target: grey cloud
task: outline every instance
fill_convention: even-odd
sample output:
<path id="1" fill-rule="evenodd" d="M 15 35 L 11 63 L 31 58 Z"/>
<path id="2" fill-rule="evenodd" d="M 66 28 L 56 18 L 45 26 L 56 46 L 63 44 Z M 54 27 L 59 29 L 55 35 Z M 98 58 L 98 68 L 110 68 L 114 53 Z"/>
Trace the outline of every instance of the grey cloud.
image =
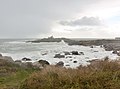
<path id="1" fill-rule="evenodd" d="M 67 26 L 65 25 L 70 26 L 101 26 L 102 24 L 102 23 L 99 18 L 95 17 L 85 17 L 87 16 L 83 17 L 79 19 L 72 21 L 62 21 L 58 22 L 62 25 L 64 25 Z"/>

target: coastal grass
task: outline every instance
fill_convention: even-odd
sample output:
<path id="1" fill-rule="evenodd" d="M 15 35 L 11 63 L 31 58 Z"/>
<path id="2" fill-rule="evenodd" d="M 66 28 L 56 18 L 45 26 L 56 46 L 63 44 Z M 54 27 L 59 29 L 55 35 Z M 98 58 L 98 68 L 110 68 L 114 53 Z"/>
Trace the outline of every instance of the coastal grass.
<path id="1" fill-rule="evenodd" d="M 88 66 L 80 66 L 76 69 L 69 69 L 58 67 L 51 66 L 47 67 L 40 71 L 38 71 L 34 73 L 30 76 L 23 82 L 21 84 L 19 89 L 120 89 L 120 66 L 117 61 L 101 60 L 102 61 L 98 61 L 94 64 L 92 64 Z"/>
<path id="2" fill-rule="evenodd" d="M 19 86 L 21 82 L 22 82 L 31 74 L 36 70 L 32 68 L 24 68 L 14 63 L 10 62 L 9 62 L 5 60 L 0 59 L 0 89 L 18 89 Z"/>

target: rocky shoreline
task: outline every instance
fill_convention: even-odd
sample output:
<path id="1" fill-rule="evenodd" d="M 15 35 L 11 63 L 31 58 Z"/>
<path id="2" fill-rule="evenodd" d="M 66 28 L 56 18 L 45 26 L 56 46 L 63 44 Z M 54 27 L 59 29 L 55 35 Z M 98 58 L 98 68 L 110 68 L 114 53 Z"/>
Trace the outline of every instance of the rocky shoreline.
<path id="1" fill-rule="evenodd" d="M 120 45 L 120 40 L 114 39 L 107 39 L 91 40 L 80 40 L 78 41 L 70 39 L 64 38 L 55 38 L 51 36 L 51 37 L 41 39 L 32 41 L 26 41 L 29 42 L 33 43 L 48 42 L 61 42 L 62 40 L 68 44 L 69 45 L 76 45 L 89 46 L 91 49 L 91 51 L 93 47 L 94 48 L 96 46 L 100 46 L 100 47 L 105 49 L 105 51 L 112 51 L 113 54 L 118 54 L 116 55 L 120 56 L 120 48 L 119 43 Z M 2 53 L 0 56 L 0 59 L 2 59 L 12 62 L 21 66 L 26 67 L 29 65 L 29 66 L 31 65 L 32 66 L 41 68 L 47 65 L 48 65 L 52 64 L 50 63 L 45 59 L 47 58 L 43 59 L 36 59 L 36 62 L 32 62 L 32 59 L 28 58 L 25 57 L 19 60 L 15 60 L 15 62 L 11 57 L 7 56 L 2 56 Z M 78 60 L 75 59 L 74 61 L 74 57 L 78 55 L 78 56 L 82 55 L 81 56 L 85 54 L 85 53 L 81 51 L 82 52 L 75 50 L 72 51 L 65 51 L 61 53 L 57 53 L 52 56 L 54 56 L 53 59 L 62 59 L 62 58 L 66 60 L 67 59 L 70 63 L 72 62 L 73 64 L 78 63 Z M 69 67 L 71 65 L 67 63 L 68 64 L 63 63 L 65 62 L 60 60 L 54 65 L 59 66 L 65 66 Z M 86 57 L 86 59 L 89 59 L 89 57 Z M 48 54 L 44 54 L 43 56 L 47 55 Z M 95 52 L 99 52 L 97 51 L 92 51 Z M 91 63 L 88 61 L 87 61 L 87 62 Z"/>
<path id="2" fill-rule="evenodd" d="M 120 55 L 119 50 L 120 52 L 120 40 L 118 39 L 106 39 L 92 40 L 81 40 L 77 41 L 72 39 L 64 38 L 55 38 L 52 36 L 50 37 L 41 39 L 30 41 L 26 41 L 29 42 L 33 43 L 48 42 L 61 42 L 62 40 L 68 44 L 69 45 L 77 45 L 88 46 L 92 46 L 90 47 L 95 46 L 99 46 L 103 47 L 106 51 L 113 51 L 114 54 L 117 53 L 115 54 Z"/>

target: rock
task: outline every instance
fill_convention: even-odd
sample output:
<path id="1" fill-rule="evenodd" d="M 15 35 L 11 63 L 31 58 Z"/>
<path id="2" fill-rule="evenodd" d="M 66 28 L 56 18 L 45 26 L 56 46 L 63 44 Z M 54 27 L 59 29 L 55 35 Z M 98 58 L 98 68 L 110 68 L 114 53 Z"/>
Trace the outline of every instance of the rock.
<path id="1" fill-rule="evenodd" d="M 84 55 L 84 52 L 79 52 L 80 55 Z"/>
<path id="2" fill-rule="evenodd" d="M 38 63 L 39 63 L 43 66 L 41 67 L 45 67 L 46 65 L 50 65 L 50 63 L 48 61 L 44 60 L 39 60 Z"/>
<path id="3" fill-rule="evenodd" d="M 64 66 L 71 66 L 68 64 L 66 65 Z"/>
<path id="4" fill-rule="evenodd" d="M 68 56 L 65 58 L 72 58 L 72 56 Z"/>
<path id="5" fill-rule="evenodd" d="M 89 57 L 85 57 L 85 59 L 89 59 Z"/>
<path id="6" fill-rule="evenodd" d="M 2 57 L 2 54 L 0 54 L 0 57 Z"/>
<path id="7" fill-rule="evenodd" d="M 71 55 L 70 52 L 64 52 L 65 55 Z"/>
<path id="8" fill-rule="evenodd" d="M 33 61 L 29 58 L 25 58 L 27 57 L 23 58 L 22 57 L 22 61 Z"/>
<path id="9" fill-rule="evenodd" d="M 15 60 L 15 62 L 23 62 L 20 60 Z"/>
<path id="10" fill-rule="evenodd" d="M 64 66 L 64 62 L 63 61 L 61 61 L 59 62 L 54 66 L 60 67 L 63 67 Z"/>
<path id="11" fill-rule="evenodd" d="M 53 57 L 56 58 L 65 58 L 65 55 L 57 54 Z"/>
<path id="12" fill-rule="evenodd" d="M 21 66 L 22 65 L 22 61 L 20 60 L 15 60 L 15 64 L 17 64 Z"/>
<path id="13" fill-rule="evenodd" d="M 105 50 L 108 51 L 112 51 L 114 49 L 113 46 L 109 45 L 104 45 Z"/>
<path id="14" fill-rule="evenodd" d="M 68 60 L 71 61 L 72 61 L 72 59 Z"/>
<path id="15" fill-rule="evenodd" d="M 92 46 L 90 46 L 90 48 L 95 48 Z"/>
<path id="16" fill-rule="evenodd" d="M 118 54 L 116 55 L 120 56 L 120 51 L 116 53 Z"/>
<path id="17" fill-rule="evenodd" d="M 103 45 L 100 45 L 100 48 L 103 48 Z"/>
<path id="18" fill-rule="evenodd" d="M 92 51 L 95 52 L 99 52 L 97 51 Z"/>
<path id="19" fill-rule="evenodd" d="M 114 54 L 118 54 L 118 51 L 117 50 L 113 50 L 112 54 L 113 53 Z"/>
<path id="20" fill-rule="evenodd" d="M 3 59 L 9 62 L 13 62 L 15 61 L 11 58 L 13 57 L 7 56 L 2 56 Z"/>
<path id="21" fill-rule="evenodd" d="M 39 68 L 43 68 L 42 64 L 38 63 L 40 62 L 35 62 L 34 61 L 33 66 Z"/>
<path id="22" fill-rule="evenodd" d="M 72 53 L 71 51 L 72 55 L 79 55 L 78 51 L 72 51 Z"/>
<path id="23" fill-rule="evenodd" d="M 77 63 L 77 61 L 73 61 L 73 63 Z"/>

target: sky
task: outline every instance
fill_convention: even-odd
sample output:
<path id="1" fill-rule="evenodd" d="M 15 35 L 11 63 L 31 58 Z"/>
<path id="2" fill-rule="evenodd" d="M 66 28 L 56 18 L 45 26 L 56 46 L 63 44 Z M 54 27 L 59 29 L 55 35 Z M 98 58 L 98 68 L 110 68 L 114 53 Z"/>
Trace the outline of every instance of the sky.
<path id="1" fill-rule="evenodd" d="M 79 38 L 109 38 L 120 37 L 120 0 L 0 0 L 0 38 L 38 38 L 47 37 L 52 35 L 55 37 Z"/>

